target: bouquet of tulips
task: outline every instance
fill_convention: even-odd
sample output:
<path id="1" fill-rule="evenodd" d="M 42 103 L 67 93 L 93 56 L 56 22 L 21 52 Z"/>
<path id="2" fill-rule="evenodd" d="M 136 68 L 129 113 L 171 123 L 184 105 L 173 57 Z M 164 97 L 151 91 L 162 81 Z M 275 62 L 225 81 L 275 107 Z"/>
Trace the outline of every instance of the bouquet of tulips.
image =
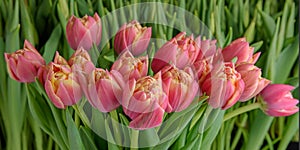
<path id="1" fill-rule="evenodd" d="M 14 80 L 25 84 L 9 83 L 9 88 L 17 90 L 25 88 L 22 96 L 27 97 L 31 119 L 36 123 L 32 129 L 37 135 L 41 135 L 37 128 L 41 128 L 49 137 L 49 146 L 54 140 L 57 149 L 135 149 L 139 148 L 154 149 L 222 149 L 222 147 L 212 147 L 213 143 L 218 139 L 224 139 L 223 133 L 234 130 L 235 121 L 241 119 L 241 128 L 246 128 L 244 124 L 248 117 L 247 112 L 258 109 L 256 113 L 262 118 L 268 116 L 277 117 L 293 115 L 299 111 L 298 104 L 299 100 L 293 97 L 292 92 L 295 87 L 289 84 L 281 84 L 274 76 L 274 64 L 270 64 L 265 70 L 257 63 L 261 59 L 265 59 L 264 51 L 258 51 L 260 46 L 252 45 L 247 41 L 249 37 L 241 37 L 232 41 L 232 33 L 223 44 L 204 33 L 196 36 L 189 29 L 183 30 L 172 32 L 169 39 L 156 41 L 155 36 L 159 31 L 155 26 L 140 18 L 129 20 L 115 30 L 114 24 L 94 11 L 92 16 L 86 15 L 81 18 L 71 14 L 64 23 L 62 9 L 58 9 L 58 14 L 62 22 L 66 49 L 57 50 L 52 45 L 58 45 L 60 39 L 55 40 L 55 35 L 62 32 L 60 25 L 56 27 L 44 49 L 37 49 L 34 38 L 25 39 L 23 48 L 16 51 L 11 50 L 7 53 L 3 53 L 8 75 Z M 238 130 L 232 134 L 244 135 L 244 140 L 249 143 L 253 143 L 252 138 L 248 142 L 245 131 Z M 226 142 L 233 143 L 231 148 L 235 149 L 239 139 L 230 140 Z M 255 149 L 260 147 L 248 144 L 244 149 Z M 262 119 L 262 123 L 271 124 L 271 119 Z M 270 127 L 266 126 L 256 131 L 263 131 Z M 262 71 L 267 71 L 269 78 L 265 77 Z M 58 2 L 59 6 L 64 7 L 63 2 Z M 251 134 L 257 130 L 249 128 Z M 48 139 L 44 135 L 39 139 Z M 112 43 L 110 47 L 109 37 Z M 109 32 L 113 34 L 110 38 Z M 255 120 L 249 117 L 251 121 Z"/>

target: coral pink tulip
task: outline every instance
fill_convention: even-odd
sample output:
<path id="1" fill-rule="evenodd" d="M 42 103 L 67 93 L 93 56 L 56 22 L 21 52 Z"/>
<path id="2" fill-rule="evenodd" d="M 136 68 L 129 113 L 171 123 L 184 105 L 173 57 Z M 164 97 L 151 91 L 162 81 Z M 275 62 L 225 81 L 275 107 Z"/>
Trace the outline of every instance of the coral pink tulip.
<path id="1" fill-rule="evenodd" d="M 43 58 L 30 42 L 26 40 L 25 40 L 23 49 L 18 50 L 15 52 L 11 54 L 6 53 L 4 54 L 7 65 L 7 69 L 10 76 L 13 79 L 20 82 L 33 82 L 35 81 L 35 77 L 37 77 L 38 71 L 40 67 L 45 65 L 45 61 Z"/>
<path id="2" fill-rule="evenodd" d="M 290 91 L 294 89 L 295 88 L 289 85 L 279 84 L 271 84 L 264 88 L 258 96 L 258 100 L 262 103 L 262 108 L 265 113 L 271 116 L 279 117 L 280 116 L 288 116 L 293 114 L 299 111 L 299 109 L 297 106 L 299 100 L 293 98 L 293 97 Z"/>
<path id="3" fill-rule="evenodd" d="M 121 103 L 121 104 L 126 115 L 128 115 L 131 119 L 129 126 L 132 128 L 143 130 L 143 129 L 152 128 L 158 126 L 162 123 L 164 113 L 168 106 L 168 99 L 162 88 L 161 74 L 159 71 L 154 77 L 146 76 L 141 78 L 137 80 L 133 79 L 124 87 L 123 97 Z"/>
<path id="4" fill-rule="evenodd" d="M 261 69 L 257 67 L 252 64 L 248 63 L 244 63 L 236 67 L 236 70 L 240 73 L 243 80 L 245 84 L 245 88 L 239 100 L 240 101 L 246 101 L 254 97 L 270 83 L 270 80 L 268 80 L 264 78 L 261 77 Z"/>
<path id="5" fill-rule="evenodd" d="M 96 68 L 90 73 L 83 72 L 76 74 L 81 86 L 84 93 L 87 99 L 90 103 L 92 106 L 96 108 L 102 112 L 109 112 L 115 109 L 120 106 L 119 101 L 122 97 L 122 87 L 124 83 L 122 75 L 118 72 L 114 70 L 110 72 L 106 70 L 104 70 L 100 68 Z"/>
<path id="6" fill-rule="evenodd" d="M 131 22 L 122 26 L 116 34 L 114 42 L 114 47 L 116 52 L 119 54 L 124 51 L 127 50 L 128 50 L 135 56 L 137 56 L 143 53 L 144 53 L 147 48 L 150 41 L 152 32 L 151 27 L 143 27 L 135 20 Z"/>
<path id="7" fill-rule="evenodd" d="M 71 69 L 70 66 L 61 64 L 57 64 L 53 62 L 49 64 L 49 68 L 46 80 L 45 81 L 45 88 L 46 92 L 50 99 L 56 107 L 61 108 L 72 105 L 76 103 L 80 100 L 82 96 L 82 92 L 80 86 L 75 77 L 74 74 Z"/>
<path id="8" fill-rule="evenodd" d="M 67 40 L 69 44 L 72 49 L 76 50 L 82 47 L 86 50 L 90 50 L 94 42 L 97 45 L 99 45 L 101 38 L 102 31 L 101 20 L 97 13 L 95 13 L 93 17 L 85 15 L 83 18 L 78 18 L 72 15 L 68 22 L 66 28 Z"/>
<path id="9" fill-rule="evenodd" d="M 254 49 L 254 48 L 249 46 L 249 44 L 246 40 L 246 38 L 240 38 L 233 41 L 233 42 L 222 50 L 222 52 L 224 59 L 225 62 L 231 62 L 236 56 L 237 60 L 236 63 L 237 65 L 243 62 L 246 62 L 254 64 L 257 60 L 260 55 L 260 53 L 253 55 Z"/>
<path id="10" fill-rule="evenodd" d="M 216 68 L 221 70 L 221 72 L 219 73 L 213 73 L 208 75 L 201 86 L 203 92 L 207 93 L 210 97 L 209 96 L 208 102 L 212 107 L 217 108 L 227 109 L 232 106 L 238 101 L 244 90 L 244 86 L 245 86 L 240 74 L 235 70 L 235 68 L 234 64 L 230 62 L 226 62 L 224 65 L 224 68 Z"/>
<path id="11" fill-rule="evenodd" d="M 176 66 L 177 68 L 182 69 L 190 65 L 195 62 L 196 58 L 197 58 L 200 51 L 199 43 L 198 42 L 200 41 L 200 37 L 195 40 L 194 40 L 193 36 L 187 37 L 185 32 L 181 32 L 175 37 L 163 45 L 156 53 L 154 57 L 152 62 L 151 67 L 154 72 L 158 72 L 160 70 L 165 66 L 172 64 Z"/>
<path id="12" fill-rule="evenodd" d="M 146 56 L 142 56 L 138 58 L 133 57 L 133 55 L 128 51 L 127 51 L 123 53 L 122 54 L 114 63 L 111 68 L 111 70 L 116 70 L 122 74 L 125 80 L 136 79 L 136 80 L 142 77 L 147 75 L 148 69 L 148 57 Z"/>
<path id="13" fill-rule="evenodd" d="M 191 104 L 195 97 L 198 91 L 199 86 L 198 85 L 196 80 L 194 80 L 194 76 L 191 68 L 188 67 L 183 70 L 181 70 L 173 66 L 166 66 L 166 67 L 162 69 L 161 74 L 162 72 L 162 76 L 163 88 L 168 97 L 168 101 L 171 107 L 171 110 L 167 110 L 167 112 L 177 112 L 181 111 L 185 109 Z"/>

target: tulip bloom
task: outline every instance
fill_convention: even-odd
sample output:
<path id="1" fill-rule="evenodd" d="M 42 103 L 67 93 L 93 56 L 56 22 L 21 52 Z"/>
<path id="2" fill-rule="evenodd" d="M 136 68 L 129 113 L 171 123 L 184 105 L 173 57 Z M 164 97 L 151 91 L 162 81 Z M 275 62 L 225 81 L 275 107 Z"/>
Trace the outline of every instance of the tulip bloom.
<path id="1" fill-rule="evenodd" d="M 236 67 L 236 70 L 240 73 L 243 80 L 245 84 L 245 88 L 239 100 L 240 101 L 246 101 L 254 97 L 270 83 L 270 80 L 268 80 L 264 78 L 261 77 L 261 69 L 257 67 L 252 64 L 246 63 L 244 63 Z"/>
<path id="2" fill-rule="evenodd" d="M 80 86 L 76 80 L 75 76 L 70 67 L 71 66 L 58 64 L 52 62 L 52 63 L 49 64 L 49 68 L 47 76 L 45 83 L 45 88 L 46 92 L 50 99 L 56 107 L 61 108 L 72 105 L 76 103 L 80 100 L 82 96 L 82 92 Z"/>
<path id="3" fill-rule="evenodd" d="M 133 55 L 128 51 L 126 51 L 115 61 L 111 68 L 111 70 L 116 70 L 122 74 L 125 80 L 136 79 L 136 80 L 142 77 L 147 75 L 148 69 L 148 58 L 147 56 L 143 56 L 138 58 L 133 57 Z"/>
<path id="4" fill-rule="evenodd" d="M 209 95 L 208 104 L 209 104 L 214 108 L 222 108 L 223 110 L 227 109 L 232 106 L 238 101 L 244 90 L 245 86 L 240 74 L 235 70 L 235 65 L 231 62 L 225 62 L 224 67 L 225 68 L 216 68 L 222 70 L 219 73 L 212 71 L 213 73 L 209 74 L 201 86 L 201 90 Z"/>
<path id="5" fill-rule="evenodd" d="M 137 56 L 143 53 L 147 48 L 150 41 L 152 32 L 151 27 L 143 27 L 135 20 L 127 24 L 125 24 L 120 28 L 116 34 L 114 42 L 114 47 L 116 52 L 119 54 L 124 51 L 127 50 L 128 50 L 135 56 Z"/>
<path id="6" fill-rule="evenodd" d="M 95 13 L 93 17 L 85 15 L 83 18 L 78 18 L 72 15 L 70 19 L 68 21 L 66 28 L 67 40 L 69 44 L 72 49 L 76 50 L 82 47 L 86 50 L 90 50 L 94 42 L 98 46 L 101 40 L 101 35 L 102 31 L 101 20 L 97 13 Z"/>
<path id="7" fill-rule="evenodd" d="M 193 36 L 187 37 L 185 32 L 182 32 L 162 46 L 156 53 L 154 57 L 152 62 L 151 67 L 154 72 L 158 72 L 160 70 L 165 66 L 172 64 L 176 66 L 176 67 L 180 69 L 184 69 L 185 67 L 190 65 L 195 62 L 197 58 L 200 51 L 199 43 L 200 37 L 195 40 L 194 40 Z"/>
<path id="8" fill-rule="evenodd" d="M 192 71 L 189 67 L 184 70 L 180 70 L 175 67 L 170 66 L 166 66 L 168 67 L 163 68 L 161 72 L 162 72 L 162 76 L 163 88 L 168 97 L 168 101 L 172 109 L 167 112 L 177 112 L 181 111 L 185 109 L 191 104 L 195 97 L 198 91 L 198 85 L 196 81 L 194 80 L 194 76 Z"/>
<path id="9" fill-rule="evenodd" d="M 26 41 L 25 39 L 23 49 L 18 50 L 15 52 L 11 54 L 6 53 L 4 54 L 7 65 L 7 69 L 9 74 L 11 78 L 17 81 L 26 83 L 35 81 L 35 77 L 37 77 L 38 71 L 40 67 L 45 65 L 45 61 L 43 58 L 30 42 Z"/>
<path id="10" fill-rule="evenodd" d="M 293 97 L 290 91 L 294 89 L 295 88 L 289 85 L 279 84 L 270 84 L 264 89 L 262 91 L 258 96 L 258 100 L 261 102 L 263 111 L 268 115 L 277 117 L 282 116 L 288 116 L 293 114 L 299 111 L 299 109 L 297 106 L 299 100 L 293 98 Z"/>
<path id="11" fill-rule="evenodd" d="M 91 59 L 87 51 L 82 48 L 77 49 L 75 52 L 70 58 L 68 62 L 69 66 L 70 65 L 74 72 L 79 71 L 83 71 L 89 73 L 95 69 L 95 67 L 91 60 Z"/>
<path id="12" fill-rule="evenodd" d="M 122 87 L 124 83 L 122 76 L 118 71 L 112 70 L 111 72 L 104 70 L 100 68 L 95 68 L 91 73 L 81 72 L 76 74 L 81 86 L 84 93 L 87 99 L 93 107 L 97 108 L 99 111 L 104 112 L 109 112 L 115 109 L 120 106 L 119 101 L 121 99 L 122 95 Z"/>
<path id="13" fill-rule="evenodd" d="M 136 82 L 135 78 L 128 82 L 127 86 L 124 87 L 123 97 L 121 103 L 123 107 L 124 113 L 132 119 L 129 125 L 129 127 L 142 130 L 144 129 L 151 128 L 158 126 L 162 123 L 164 113 L 168 106 L 167 95 L 163 91 L 160 71 L 154 77 L 146 76 L 139 79 Z"/>
<path id="14" fill-rule="evenodd" d="M 254 48 L 249 46 L 249 44 L 246 40 L 246 38 L 240 38 L 233 41 L 233 42 L 222 50 L 223 57 L 225 62 L 231 62 L 236 56 L 237 58 L 236 65 L 237 63 L 237 65 L 243 62 L 245 62 L 255 64 L 260 55 L 260 53 L 255 53 L 257 54 L 253 55 Z"/>

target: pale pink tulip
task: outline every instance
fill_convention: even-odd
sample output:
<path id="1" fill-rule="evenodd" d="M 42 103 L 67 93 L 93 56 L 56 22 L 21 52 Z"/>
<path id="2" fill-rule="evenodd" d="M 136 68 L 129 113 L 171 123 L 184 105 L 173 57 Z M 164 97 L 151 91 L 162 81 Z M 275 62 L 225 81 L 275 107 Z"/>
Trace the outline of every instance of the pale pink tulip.
<path id="1" fill-rule="evenodd" d="M 83 18 L 78 18 L 74 16 L 71 16 L 71 17 L 68 21 L 66 28 L 67 39 L 69 44 L 72 49 L 76 50 L 82 47 L 86 50 L 90 50 L 94 42 L 97 45 L 99 45 L 101 38 L 102 31 L 101 20 L 97 13 L 95 13 L 93 17 L 85 15 Z"/>
<path id="2" fill-rule="evenodd" d="M 130 80 L 124 88 L 123 97 L 121 101 L 121 105 L 123 106 L 124 113 L 130 117 L 131 121 L 129 127 L 141 130 L 158 126 L 162 123 L 164 113 L 166 109 L 170 109 L 168 105 L 168 99 L 162 88 L 161 74 L 159 71 L 154 77 L 146 76 L 141 78 L 136 81 L 135 79 Z"/>
<path id="3" fill-rule="evenodd" d="M 17 50 L 16 52 L 12 53 L 11 54 L 7 53 L 4 54 L 7 65 L 7 69 L 9 74 L 11 78 L 17 81 L 22 82 L 28 83 L 29 82 L 34 82 L 36 77 L 37 77 L 38 71 L 40 67 L 45 65 L 45 61 L 43 58 L 30 42 L 26 41 L 25 39 L 23 49 Z"/>
<path id="4" fill-rule="evenodd" d="M 186 37 L 186 32 L 182 32 L 177 35 L 177 36 L 173 38 L 162 46 L 156 53 L 154 57 L 152 62 L 151 67 L 154 72 L 158 72 L 160 70 L 164 67 L 171 64 L 171 65 L 175 65 L 177 68 L 182 69 L 188 66 L 192 65 L 192 63 L 194 63 L 197 58 L 200 51 L 199 43 L 196 43 L 200 41 L 200 37 L 195 40 L 194 39 L 192 35 L 190 37 Z"/>
<path id="5" fill-rule="evenodd" d="M 254 97 L 270 83 L 270 80 L 268 80 L 264 78 L 261 77 L 261 69 L 252 64 L 248 63 L 244 63 L 236 67 L 236 70 L 240 73 L 243 80 L 245 84 L 245 88 L 239 100 L 240 101 L 246 101 Z"/>
<path id="6" fill-rule="evenodd" d="M 168 97 L 168 101 L 171 107 L 171 110 L 167 110 L 167 112 L 177 112 L 181 111 L 185 109 L 191 104 L 195 97 L 198 91 L 199 86 L 198 85 L 196 80 L 194 80 L 194 76 L 191 68 L 188 67 L 183 70 L 181 70 L 173 66 L 166 66 L 161 70 L 162 76 L 163 88 Z"/>
<path id="7" fill-rule="evenodd" d="M 288 116 L 293 114 L 299 111 L 299 109 L 297 106 L 299 100 L 295 99 L 292 95 L 290 91 L 294 89 L 294 87 L 289 85 L 281 84 L 271 84 L 264 88 L 258 96 L 258 100 L 260 101 L 262 105 L 262 109 L 267 115 L 272 116 L 278 117 L 283 116 Z"/>
<path id="8" fill-rule="evenodd" d="M 115 51 L 119 54 L 124 51 L 127 50 L 128 50 L 135 56 L 137 56 L 143 53 L 144 53 L 147 48 L 151 38 L 151 27 L 142 27 L 139 23 L 139 22 L 134 20 L 134 21 L 131 22 L 127 24 L 125 24 L 120 28 L 116 34 L 114 42 L 114 47 Z"/>
<path id="9" fill-rule="evenodd" d="M 111 70 L 116 70 L 121 73 L 125 80 L 136 79 L 136 80 L 142 77 L 147 75 L 148 69 L 148 56 L 142 56 L 138 58 L 133 57 L 133 55 L 128 51 L 123 52 L 121 55 L 113 64 L 111 68 Z"/>
<path id="10" fill-rule="evenodd" d="M 82 71 L 88 73 L 89 73 L 95 69 L 95 67 L 91 60 L 91 59 L 87 51 L 82 48 L 77 49 L 75 52 L 70 58 L 68 62 L 68 63 L 71 67 L 74 72 L 78 71 Z"/>

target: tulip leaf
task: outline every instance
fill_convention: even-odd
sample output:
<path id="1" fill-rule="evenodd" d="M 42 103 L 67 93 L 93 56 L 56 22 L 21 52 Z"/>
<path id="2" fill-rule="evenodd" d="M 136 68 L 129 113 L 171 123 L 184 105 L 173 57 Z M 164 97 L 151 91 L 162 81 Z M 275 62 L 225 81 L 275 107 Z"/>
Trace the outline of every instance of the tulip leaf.
<path id="1" fill-rule="evenodd" d="M 92 150 L 97 150 L 96 144 L 95 146 L 93 139 L 92 140 L 92 136 L 90 130 L 86 127 L 81 126 L 79 129 L 80 136 L 82 137 L 82 141 L 85 148 L 85 149 Z"/>
<path id="2" fill-rule="evenodd" d="M 274 83 L 284 83 L 287 79 L 290 73 L 292 68 L 298 57 L 299 53 L 299 36 L 297 36 L 293 43 L 285 48 L 280 54 L 278 58 L 275 63 L 276 68 L 275 71 L 275 76 L 273 82 Z"/>
<path id="3" fill-rule="evenodd" d="M 106 118 L 104 122 L 105 124 L 106 139 L 108 143 L 108 149 L 111 150 L 119 150 L 118 146 L 114 144 L 116 143 L 114 139 L 114 136 L 110 127 L 111 127 L 111 126 L 108 119 L 110 118 Z"/>
<path id="4" fill-rule="evenodd" d="M 69 109 L 67 109 L 66 114 L 67 129 L 69 142 L 70 148 L 70 149 L 83 150 L 85 149 L 83 144 L 81 138 L 80 134 L 71 116 Z"/>
<path id="5" fill-rule="evenodd" d="M 264 26 L 266 29 L 267 34 L 271 39 L 271 36 L 272 38 L 276 27 L 276 24 L 273 18 L 266 13 L 259 9 L 258 10 L 260 13 L 262 17 L 263 23 L 266 25 Z"/>
<path id="6" fill-rule="evenodd" d="M 138 142 L 139 140 L 139 147 L 143 148 L 144 147 L 148 147 L 152 146 L 150 147 L 157 145 L 159 143 L 160 139 L 155 129 L 153 128 L 148 129 L 139 131 Z M 150 137 L 152 138 L 149 138 Z"/>
<path id="7" fill-rule="evenodd" d="M 228 45 L 229 45 L 232 40 L 232 35 L 233 37 L 232 33 L 233 35 L 232 31 L 233 33 L 232 28 L 231 26 L 229 29 L 229 31 L 226 37 L 223 47 L 227 46 Z"/>
<path id="8" fill-rule="evenodd" d="M 252 53 L 255 53 L 260 49 L 263 44 L 263 41 L 259 41 L 259 42 L 254 43 L 250 46 L 253 47 L 254 47 L 254 52 Z"/>
<path id="9" fill-rule="evenodd" d="M 299 112 L 295 114 L 290 117 L 289 117 L 287 122 L 283 133 L 282 138 L 280 141 L 278 148 L 278 150 L 286 150 L 288 145 L 292 139 L 295 134 L 296 134 L 298 129 L 299 129 Z"/>
<path id="10" fill-rule="evenodd" d="M 51 35 L 50 36 L 50 37 L 47 41 L 44 47 L 44 51 L 43 56 L 46 62 L 47 63 L 51 62 L 53 58 L 55 53 L 58 48 L 59 43 L 61 38 L 62 31 L 61 26 L 59 23 L 54 29 Z"/>

